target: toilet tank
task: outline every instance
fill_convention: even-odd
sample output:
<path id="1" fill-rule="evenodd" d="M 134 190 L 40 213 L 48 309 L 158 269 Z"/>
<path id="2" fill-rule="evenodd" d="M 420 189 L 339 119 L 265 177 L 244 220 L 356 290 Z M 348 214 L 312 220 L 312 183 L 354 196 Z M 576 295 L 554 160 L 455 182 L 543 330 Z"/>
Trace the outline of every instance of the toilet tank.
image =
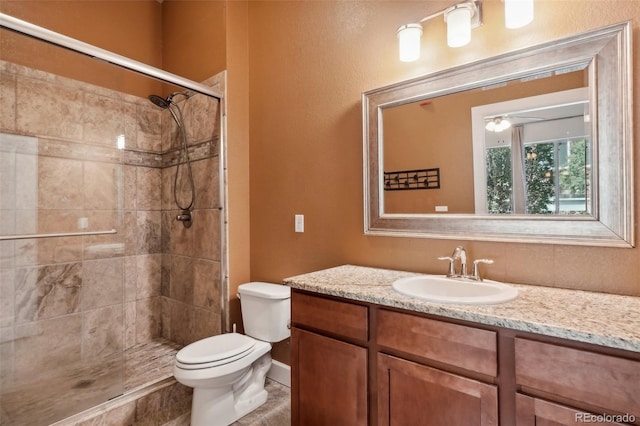
<path id="1" fill-rule="evenodd" d="M 260 282 L 252 282 L 238 286 L 245 334 L 260 340 L 268 342 L 278 342 L 290 337 L 289 323 L 290 319 L 290 298 L 291 290 L 289 286 Z"/>

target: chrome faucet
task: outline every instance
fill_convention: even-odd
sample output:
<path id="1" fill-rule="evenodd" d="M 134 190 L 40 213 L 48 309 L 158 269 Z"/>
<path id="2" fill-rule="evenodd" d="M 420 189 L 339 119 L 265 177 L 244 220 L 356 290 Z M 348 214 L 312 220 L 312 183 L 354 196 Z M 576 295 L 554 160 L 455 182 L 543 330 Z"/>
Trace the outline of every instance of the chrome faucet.
<path id="1" fill-rule="evenodd" d="M 478 264 L 480 263 L 491 264 L 495 262 L 490 259 L 478 259 L 473 261 L 472 274 L 468 275 L 467 264 L 467 256 L 466 251 L 463 246 L 457 246 L 454 250 L 451 256 L 442 256 L 437 258 L 440 260 L 445 260 L 449 261 L 449 268 L 446 276 L 450 278 L 459 278 L 470 279 L 476 281 L 482 281 L 479 271 Z M 460 265 L 459 272 L 456 272 L 456 263 L 459 259 Z"/>
<path id="2" fill-rule="evenodd" d="M 466 250 L 461 246 L 457 246 L 454 250 L 451 257 L 453 258 L 454 262 L 458 259 L 460 260 L 460 271 L 459 275 L 463 277 L 467 277 L 467 259 Z"/>
<path id="3" fill-rule="evenodd" d="M 447 276 L 452 278 L 457 277 L 462 277 L 467 275 L 467 258 L 465 249 L 461 246 L 457 246 L 454 250 L 451 256 L 442 256 L 437 258 L 440 260 L 449 260 L 449 267 L 448 271 Z M 460 273 L 456 272 L 455 266 L 458 259 L 460 262 Z"/>

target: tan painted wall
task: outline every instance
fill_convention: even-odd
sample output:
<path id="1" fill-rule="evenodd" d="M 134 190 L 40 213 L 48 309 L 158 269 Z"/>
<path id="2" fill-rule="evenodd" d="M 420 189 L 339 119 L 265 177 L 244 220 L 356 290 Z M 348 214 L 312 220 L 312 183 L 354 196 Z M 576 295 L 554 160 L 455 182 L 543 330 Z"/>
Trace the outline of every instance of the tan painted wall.
<path id="1" fill-rule="evenodd" d="M 155 0 L 143 0 L 133 1 L 111 0 L 68 1 L 60 0 L 1 0 L 0 11 L 46 28 L 154 66 L 160 66 L 162 58 L 162 45 L 156 42 L 161 39 L 161 4 Z"/>
<path id="2" fill-rule="evenodd" d="M 451 3 L 447 2 L 353 1 L 311 2 L 251 2 L 249 6 L 250 55 L 251 177 L 251 279 L 277 282 L 288 276 L 347 263 L 442 274 L 445 266 L 435 259 L 440 255 L 449 254 L 458 243 L 463 243 L 473 257 L 495 258 L 496 263 L 485 270 L 492 279 L 628 294 L 640 295 L 640 249 L 624 249 L 381 237 L 364 236 L 363 231 L 362 145 L 361 92 L 394 82 L 630 19 L 636 28 L 640 25 L 640 1 L 536 0 L 536 21 L 521 30 L 506 30 L 503 24 L 502 3 L 498 0 L 484 0 L 484 26 L 473 31 L 472 42 L 466 47 L 455 49 L 446 48 L 444 24 L 438 18 L 426 24 L 422 60 L 407 64 L 398 61 L 395 31 L 402 23 L 414 21 Z M 637 28 L 634 32 L 634 80 L 637 88 L 640 58 Z M 305 215 L 306 233 L 294 233 L 294 216 L 298 213 Z M 634 121 L 640 124 L 640 115 L 636 106 Z M 640 216 L 640 203 L 636 203 L 636 217 Z M 636 148 L 640 134 L 636 131 Z"/>
<path id="3" fill-rule="evenodd" d="M 226 30 L 225 19 L 226 1 L 170 0 L 159 2 L 155 0 L 127 0 L 123 1 L 95 0 L 54 1 L 48 0 L 1 0 L 0 11 L 62 34 L 141 62 L 199 82 L 203 81 L 226 68 Z M 141 96 L 162 92 L 160 83 L 127 71 L 116 72 L 113 68 L 89 59 L 37 41 L 25 42 L 24 37 L 15 35 L 7 31 L 1 31 L 0 38 L 3 56 L 14 62 L 95 84 Z M 165 93 L 171 92 L 177 88 L 164 88 Z M 60 61 L 59 55 L 64 55 L 65 59 Z"/>
<path id="4" fill-rule="evenodd" d="M 1 0 L 0 7 L 1 12 L 141 62 L 160 68 L 162 67 L 162 11 L 161 4 L 155 0 L 123 1 L 98 0 L 92 1 L 21 0 Z M 140 96 L 160 92 L 161 83 L 124 70 L 117 71 L 111 66 L 35 40 L 25 41 L 24 36 L 14 34 L 5 30 L 0 30 L 0 56 L 7 60 L 67 77 Z"/>
<path id="5" fill-rule="evenodd" d="M 162 4 L 163 56 L 163 69 L 198 82 L 202 81 L 226 69 L 226 1 L 176 0 L 164 0 Z"/>
<path id="6" fill-rule="evenodd" d="M 249 76 L 249 49 L 248 28 L 249 24 L 248 3 L 244 1 L 234 1 L 228 3 L 227 19 L 228 23 L 227 42 L 227 56 L 228 96 L 226 101 L 228 130 L 227 151 L 228 185 L 228 221 L 229 239 L 228 243 L 229 263 L 229 290 L 230 310 L 229 328 L 234 322 L 241 328 L 240 305 L 236 296 L 238 285 L 251 281 L 249 257 L 250 253 L 249 144 L 249 88 L 247 83 Z"/>

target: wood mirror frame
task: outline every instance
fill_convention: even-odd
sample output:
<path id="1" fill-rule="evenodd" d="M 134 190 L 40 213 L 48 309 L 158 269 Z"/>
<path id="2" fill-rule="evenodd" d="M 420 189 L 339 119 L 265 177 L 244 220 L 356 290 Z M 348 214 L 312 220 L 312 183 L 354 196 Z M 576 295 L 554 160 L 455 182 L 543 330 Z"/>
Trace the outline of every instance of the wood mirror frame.
<path id="1" fill-rule="evenodd" d="M 365 92 L 362 96 L 364 145 L 364 233 L 370 235 L 561 244 L 620 247 L 634 247 L 633 160 L 631 23 L 624 22 L 603 28 L 424 76 Z M 382 110 L 386 108 L 458 92 L 492 85 L 582 64 L 589 67 L 589 88 L 592 102 L 593 137 L 597 162 L 593 172 L 597 187 L 594 217 L 530 215 L 425 214 L 384 213 L 382 170 L 383 136 Z"/>

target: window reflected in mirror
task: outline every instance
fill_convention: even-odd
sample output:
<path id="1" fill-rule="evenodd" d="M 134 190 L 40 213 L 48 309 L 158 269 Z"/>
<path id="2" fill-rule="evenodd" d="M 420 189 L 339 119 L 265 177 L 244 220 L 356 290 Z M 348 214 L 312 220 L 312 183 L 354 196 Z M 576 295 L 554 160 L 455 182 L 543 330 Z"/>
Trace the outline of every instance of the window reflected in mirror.
<path id="1" fill-rule="evenodd" d="M 586 89 L 574 89 L 480 106 L 472 108 L 474 156 L 474 175 L 475 213 L 490 214 L 565 215 L 592 215 L 594 210 L 592 190 L 593 148 L 588 93 Z"/>
<path id="2" fill-rule="evenodd" d="M 563 214 L 584 215 L 591 214 L 590 175 L 591 166 L 590 153 L 590 141 L 586 138 L 579 138 L 525 144 L 523 154 L 519 159 L 524 166 L 524 176 L 514 176 L 512 164 L 513 155 L 511 146 L 486 147 L 487 193 L 487 209 L 489 214 L 511 214 L 519 210 L 527 214 Z M 514 206 L 514 188 L 517 184 L 522 186 L 524 195 L 521 206 Z"/>

